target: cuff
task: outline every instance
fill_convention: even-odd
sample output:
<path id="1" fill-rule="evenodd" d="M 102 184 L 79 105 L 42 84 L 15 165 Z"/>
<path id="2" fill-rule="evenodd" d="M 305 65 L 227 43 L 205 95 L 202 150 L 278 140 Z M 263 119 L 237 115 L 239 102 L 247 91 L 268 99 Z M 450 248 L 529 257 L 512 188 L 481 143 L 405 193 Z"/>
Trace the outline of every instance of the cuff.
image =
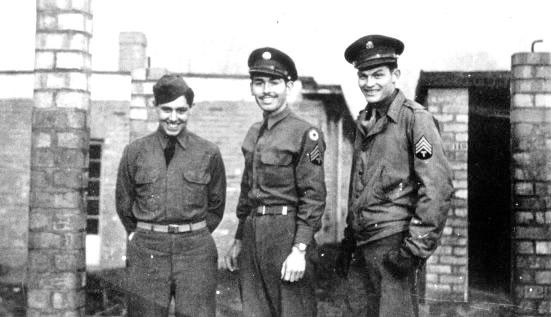
<path id="1" fill-rule="evenodd" d="M 238 240 L 242 240 L 243 234 L 244 225 L 244 221 L 240 220 L 239 221 L 236 232 L 234 238 Z"/>
<path id="2" fill-rule="evenodd" d="M 297 227 L 295 235 L 294 244 L 301 243 L 308 245 L 311 243 L 314 234 L 312 229 L 310 227 L 303 225 L 297 224 Z"/>

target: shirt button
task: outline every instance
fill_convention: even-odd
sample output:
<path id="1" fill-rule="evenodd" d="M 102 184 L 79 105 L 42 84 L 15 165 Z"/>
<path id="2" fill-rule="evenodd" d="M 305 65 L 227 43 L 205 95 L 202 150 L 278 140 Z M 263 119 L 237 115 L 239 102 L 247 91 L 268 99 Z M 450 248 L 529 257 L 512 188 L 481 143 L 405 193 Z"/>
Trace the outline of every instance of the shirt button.
<path id="1" fill-rule="evenodd" d="M 358 173 L 360 176 L 363 175 L 363 171 L 360 170 Z"/>
<path id="2" fill-rule="evenodd" d="M 359 194 L 356 194 L 355 197 L 356 199 L 359 198 Z"/>

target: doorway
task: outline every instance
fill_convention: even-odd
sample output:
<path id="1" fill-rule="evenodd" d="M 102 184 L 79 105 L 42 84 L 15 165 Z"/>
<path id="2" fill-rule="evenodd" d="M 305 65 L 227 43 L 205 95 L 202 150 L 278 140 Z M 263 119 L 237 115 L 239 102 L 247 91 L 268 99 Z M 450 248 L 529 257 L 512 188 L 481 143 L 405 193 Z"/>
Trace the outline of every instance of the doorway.
<path id="1" fill-rule="evenodd" d="M 510 189 L 510 133 L 510 120 L 509 113 L 510 97 L 509 90 L 505 88 L 471 87 L 469 93 L 468 191 L 469 249 L 469 282 L 470 298 L 474 297 L 497 301 L 509 301 L 511 294 L 512 262 L 512 225 Z"/>

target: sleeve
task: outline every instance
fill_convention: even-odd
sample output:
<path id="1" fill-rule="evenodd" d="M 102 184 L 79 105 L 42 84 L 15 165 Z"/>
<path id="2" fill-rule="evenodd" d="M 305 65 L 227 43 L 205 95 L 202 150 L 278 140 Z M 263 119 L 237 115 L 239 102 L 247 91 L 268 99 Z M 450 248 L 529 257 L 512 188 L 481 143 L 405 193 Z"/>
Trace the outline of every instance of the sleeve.
<path id="1" fill-rule="evenodd" d="M 218 150 L 211 160 L 209 168 L 211 176 L 211 179 L 208 185 L 208 207 L 206 217 L 207 226 L 210 232 L 214 231 L 221 221 L 224 213 L 226 197 L 226 177 L 224 164 L 220 153 Z"/>
<path id="2" fill-rule="evenodd" d="M 295 168 L 296 182 L 298 195 L 297 225 L 294 243 L 300 243 L 309 244 L 312 240 L 314 235 L 321 227 L 321 218 L 324 212 L 326 203 L 326 189 L 323 164 L 324 158 L 325 144 L 322 133 L 317 129 L 311 128 L 303 135 L 302 146 L 298 161 Z"/>
<path id="3" fill-rule="evenodd" d="M 128 146 L 125 146 L 118 170 L 115 193 L 116 207 L 116 211 L 127 233 L 133 232 L 136 228 L 137 221 L 132 212 L 135 197 L 133 187 L 133 183 L 131 179 L 129 169 Z"/>
<path id="4" fill-rule="evenodd" d="M 444 153 L 442 141 L 433 118 L 431 114 L 423 110 L 415 110 L 411 130 L 411 152 L 415 177 L 418 183 L 418 199 L 409 228 L 409 236 L 404 240 L 405 247 L 414 255 L 426 259 L 433 253 L 436 248 L 444 227 L 449 209 L 451 205 L 451 198 L 453 193 L 452 176 L 450 167 Z"/>
<path id="5" fill-rule="evenodd" d="M 245 165 L 242 177 L 240 189 L 240 194 L 236 210 L 236 215 L 238 219 L 238 225 L 235 236 L 235 239 L 241 240 L 243 233 L 243 225 L 246 218 L 249 214 L 252 208 L 252 204 L 248 196 L 250 189 L 250 175 L 252 168 L 248 167 L 248 163 L 245 150 L 243 150 L 243 154 L 245 158 Z"/>

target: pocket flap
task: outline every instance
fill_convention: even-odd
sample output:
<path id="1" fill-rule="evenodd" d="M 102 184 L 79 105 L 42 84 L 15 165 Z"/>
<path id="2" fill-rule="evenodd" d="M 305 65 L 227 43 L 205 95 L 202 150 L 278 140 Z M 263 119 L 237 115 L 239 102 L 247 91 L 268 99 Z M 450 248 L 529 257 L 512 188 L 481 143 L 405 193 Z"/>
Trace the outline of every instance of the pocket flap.
<path id="1" fill-rule="evenodd" d="M 184 178 L 188 181 L 194 183 L 203 184 L 207 184 L 210 182 L 211 178 L 210 174 L 206 173 L 202 170 L 185 170 L 184 173 Z"/>
<path id="2" fill-rule="evenodd" d="M 158 178 L 159 174 L 157 170 L 145 170 L 141 169 L 136 172 L 135 179 L 135 183 L 138 184 L 145 184 L 154 183 Z"/>

